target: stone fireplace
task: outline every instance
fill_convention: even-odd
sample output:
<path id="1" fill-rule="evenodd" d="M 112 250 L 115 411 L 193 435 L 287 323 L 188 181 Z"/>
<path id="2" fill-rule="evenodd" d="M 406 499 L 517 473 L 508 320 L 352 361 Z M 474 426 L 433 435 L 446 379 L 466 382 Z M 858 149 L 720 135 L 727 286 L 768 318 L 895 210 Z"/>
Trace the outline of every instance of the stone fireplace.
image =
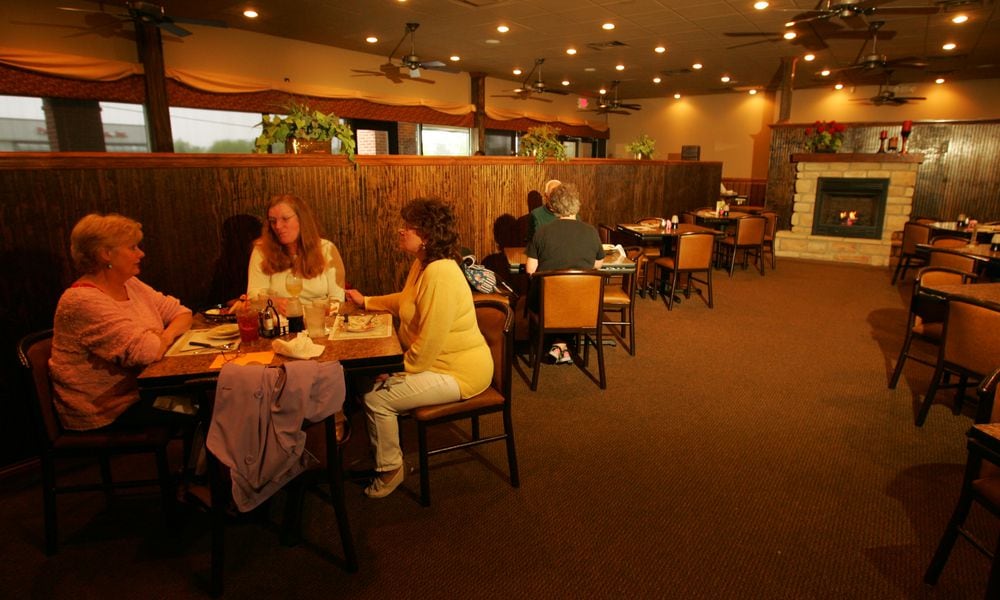
<path id="1" fill-rule="evenodd" d="M 796 177 L 791 230 L 776 232 L 775 254 L 781 256 L 884 266 L 889 264 L 892 233 L 901 229 L 909 218 L 917 172 L 922 159 L 922 155 L 874 154 L 796 154 L 791 157 L 796 164 Z"/>

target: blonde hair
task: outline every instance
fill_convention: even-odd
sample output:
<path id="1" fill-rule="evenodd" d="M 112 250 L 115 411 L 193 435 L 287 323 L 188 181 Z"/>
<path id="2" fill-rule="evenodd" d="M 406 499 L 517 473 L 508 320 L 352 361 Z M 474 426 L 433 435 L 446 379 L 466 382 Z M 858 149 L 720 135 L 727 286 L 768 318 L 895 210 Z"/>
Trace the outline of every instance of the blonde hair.
<path id="1" fill-rule="evenodd" d="M 298 274 L 308 279 L 320 276 L 326 269 L 326 261 L 322 249 L 322 242 L 317 222 L 309 205 L 303 199 L 291 194 L 274 195 L 269 202 L 265 214 L 277 205 L 285 204 L 295 213 L 299 224 L 299 237 L 296 243 L 298 248 L 297 258 L 292 258 L 273 232 L 267 217 L 263 224 L 261 236 L 254 242 L 263 254 L 262 271 L 269 275 L 291 269 Z"/>
<path id="2" fill-rule="evenodd" d="M 105 215 L 91 213 L 79 220 L 72 230 L 70 240 L 70 253 L 75 266 L 81 272 L 87 274 L 96 273 L 104 266 L 99 256 L 101 250 L 109 250 L 115 247 L 137 245 L 142 239 L 141 223 L 116 213 Z"/>

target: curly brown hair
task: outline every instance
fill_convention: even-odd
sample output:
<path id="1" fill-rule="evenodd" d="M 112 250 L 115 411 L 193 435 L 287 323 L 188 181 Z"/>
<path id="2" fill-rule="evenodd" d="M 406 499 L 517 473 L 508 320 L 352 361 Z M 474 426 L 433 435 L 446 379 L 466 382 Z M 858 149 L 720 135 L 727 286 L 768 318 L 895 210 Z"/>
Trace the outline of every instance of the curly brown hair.
<path id="1" fill-rule="evenodd" d="M 401 215 L 405 222 L 415 228 L 417 234 L 423 241 L 424 256 L 421 263 L 424 267 L 436 260 L 447 258 L 460 261 L 458 234 L 455 228 L 455 217 L 452 207 L 437 198 L 415 198 L 402 207 Z"/>
<path id="2" fill-rule="evenodd" d="M 264 257 L 261 270 L 269 275 L 291 269 L 295 273 L 307 279 L 319 276 L 327 269 L 326 261 L 322 249 L 322 240 L 317 222 L 309 205 L 303 199 L 291 194 L 282 194 L 271 197 L 265 212 L 265 220 L 263 224 L 261 236 L 254 243 L 261 251 Z M 296 214 L 299 224 L 298 252 L 296 259 L 289 255 L 285 247 L 279 242 L 266 217 L 270 209 L 281 204 L 286 204 Z"/>

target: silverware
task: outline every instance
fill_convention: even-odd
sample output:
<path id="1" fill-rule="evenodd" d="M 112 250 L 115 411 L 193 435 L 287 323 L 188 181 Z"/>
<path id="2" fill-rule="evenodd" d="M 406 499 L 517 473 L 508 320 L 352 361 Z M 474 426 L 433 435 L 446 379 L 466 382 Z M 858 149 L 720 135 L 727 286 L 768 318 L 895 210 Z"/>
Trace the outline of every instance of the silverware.
<path id="1" fill-rule="evenodd" d="M 194 341 L 189 341 L 188 344 L 192 346 L 197 346 L 194 348 L 186 348 L 179 351 L 183 353 L 190 352 L 196 352 L 198 351 L 205 352 L 209 350 L 230 350 L 235 346 L 236 342 L 231 342 L 217 345 Z"/>

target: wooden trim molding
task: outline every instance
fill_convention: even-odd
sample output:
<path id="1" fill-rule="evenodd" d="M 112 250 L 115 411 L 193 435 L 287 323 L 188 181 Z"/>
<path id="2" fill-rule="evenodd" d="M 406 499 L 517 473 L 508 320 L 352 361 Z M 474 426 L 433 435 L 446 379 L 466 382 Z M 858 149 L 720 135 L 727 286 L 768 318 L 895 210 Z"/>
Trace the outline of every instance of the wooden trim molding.
<path id="1" fill-rule="evenodd" d="M 924 154 L 872 153 L 796 153 L 791 155 L 790 162 L 794 163 L 805 162 L 811 162 L 818 163 L 822 162 L 839 163 L 859 162 L 866 163 L 924 163 Z"/>

